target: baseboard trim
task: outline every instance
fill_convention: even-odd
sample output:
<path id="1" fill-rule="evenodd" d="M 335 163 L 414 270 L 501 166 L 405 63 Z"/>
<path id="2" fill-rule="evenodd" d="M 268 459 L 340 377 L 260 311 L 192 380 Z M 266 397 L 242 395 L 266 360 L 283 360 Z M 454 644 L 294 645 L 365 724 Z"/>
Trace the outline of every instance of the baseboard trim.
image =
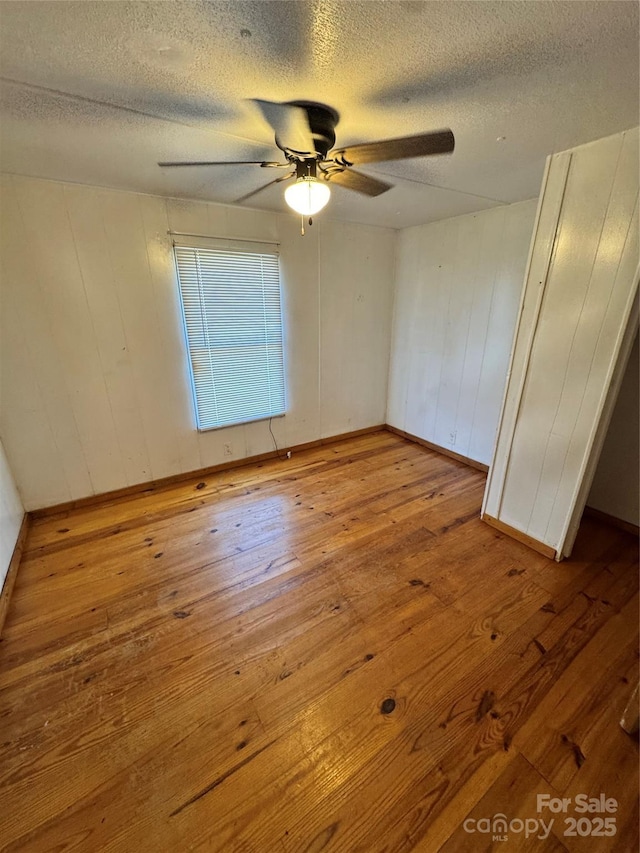
<path id="1" fill-rule="evenodd" d="M 480 519 L 490 526 L 507 535 L 548 558 L 555 560 L 557 557 L 555 549 L 548 545 L 539 541 L 532 537 L 505 523 L 486 514 L 483 514 Z"/>
<path id="2" fill-rule="evenodd" d="M 639 526 L 604 512 L 593 507 L 585 506 L 583 515 L 596 519 L 633 535 L 637 537 L 640 536 L 640 528 Z"/>
<path id="3" fill-rule="evenodd" d="M 9 566 L 0 595 L 0 637 L 2 634 L 4 624 L 9 607 L 10 600 L 15 583 L 25 544 L 30 523 L 31 517 L 29 513 L 25 513 L 23 517 L 15 546 L 12 555 Z"/>
<path id="4" fill-rule="evenodd" d="M 387 424 L 385 429 L 397 435 L 443 455 L 447 456 L 485 473 L 489 471 L 489 466 L 445 448 L 400 429 Z"/>
<path id="5" fill-rule="evenodd" d="M 140 494 L 155 492 L 192 479 L 205 477 L 220 472 L 243 467 L 281 457 L 288 452 L 294 453 L 323 446 L 385 430 L 385 424 L 373 426 L 315 440 L 294 446 L 280 448 L 277 452 L 275 450 L 203 468 L 129 486 L 103 493 L 91 495 L 63 503 L 32 510 L 28 513 L 34 519 L 46 518 L 78 509 L 87 508 L 105 502 Z"/>

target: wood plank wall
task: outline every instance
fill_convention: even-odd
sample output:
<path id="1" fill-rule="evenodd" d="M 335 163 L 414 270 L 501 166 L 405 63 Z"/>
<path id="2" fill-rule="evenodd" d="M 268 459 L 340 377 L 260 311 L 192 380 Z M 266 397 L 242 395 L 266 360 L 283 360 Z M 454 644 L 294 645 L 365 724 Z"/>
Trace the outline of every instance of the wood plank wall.
<path id="1" fill-rule="evenodd" d="M 537 202 L 529 201 L 403 230 L 399 237 L 387 421 L 391 426 L 480 463 L 489 464 L 491 458 Z"/>
<path id="2" fill-rule="evenodd" d="M 640 524 L 640 492 L 638 486 L 638 473 L 640 469 L 640 354 L 638 332 L 622 382 L 602 451 L 587 500 L 587 507 L 605 513 L 637 528 Z"/>
<path id="3" fill-rule="evenodd" d="M 16 488 L 14 480 L 8 464 L 2 443 L 0 441 L 0 591 L 11 563 L 23 520 L 24 512 L 21 500 Z"/>
<path id="4" fill-rule="evenodd" d="M 300 444 L 384 422 L 396 234 L 390 229 L 317 221 L 302 239 L 296 217 L 20 177 L 2 176 L 2 321 L 0 429 L 10 463 L 27 509 L 39 508 L 274 450 L 267 421 L 199 434 L 195 428 L 169 229 L 218 236 L 279 241 L 283 276 L 289 386 L 288 416 L 273 421 L 273 431 L 280 446 Z"/>

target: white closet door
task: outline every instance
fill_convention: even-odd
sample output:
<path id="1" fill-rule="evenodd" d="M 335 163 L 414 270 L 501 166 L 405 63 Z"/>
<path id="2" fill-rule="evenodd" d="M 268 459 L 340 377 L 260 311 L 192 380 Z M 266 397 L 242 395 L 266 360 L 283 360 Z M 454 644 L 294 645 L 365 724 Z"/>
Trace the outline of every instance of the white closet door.
<path id="1" fill-rule="evenodd" d="M 617 371 L 638 283 L 638 130 L 635 129 L 550 157 L 541 197 L 502 414 L 482 515 L 556 552 L 557 558 L 568 555 L 572 542 L 575 517 L 589 468 Z"/>

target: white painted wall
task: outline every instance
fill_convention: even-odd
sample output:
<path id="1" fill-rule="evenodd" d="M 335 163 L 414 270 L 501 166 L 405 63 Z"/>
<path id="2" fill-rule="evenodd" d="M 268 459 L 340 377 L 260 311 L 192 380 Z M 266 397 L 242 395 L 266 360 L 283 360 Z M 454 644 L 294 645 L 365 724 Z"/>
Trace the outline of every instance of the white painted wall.
<path id="1" fill-rule="evenodd" d="M 628 522 L 640 526 L 640 499 L 639 490 L 640 454 L 640 401 L 639 397 L 640 379 L 640 354 L 637 332 L 635 341 L 622 383 L 586 505 Z"/>
<path id="2" fill-rule="evenodd" d="M 1 442 L 0 443 L 0 589 L 1 591 L 14 550 L 24 515 L 23 507 Z"/>
<path id="3" fill-rule="evenodd" d="M 396 232 L 388 229 L 333 223 L 320 216 L 302 239 L 297 217 L 12 176 L 3 176 L 1 217 L 2 309 L 0 432 L 27 510 L 225 462 L 224 443 L 231 443 L 235 459 L 274 449 L 266 421 L 203 433 L 196 432 L 169 230 L 208 235 L 279 241 L 284 289 L 289 407 L 286 417 L 272 421 L 279 446 L 292 445 L 384 422 Z"/>
<path id="4" fill-rule="evenodd" d="M 566 555 L 570 552 L 575 518 L 582 510 L 578 503 L 598 439 L 598 426 L 606 416 L 605 405 L 634 304 L 638 279 L 638 133 L 637 129 L 556 155 L 549 160 L 541 202 L 495 454 L 489 477 L 482 511 Z"/>
<path id="5" fill-rule="evenodd" d="M 487 465 L 491 458 L 536 208 L 533 200 L 400 231 L 398 242 L 395 301 L 387 416 L 388 424 Z"/>

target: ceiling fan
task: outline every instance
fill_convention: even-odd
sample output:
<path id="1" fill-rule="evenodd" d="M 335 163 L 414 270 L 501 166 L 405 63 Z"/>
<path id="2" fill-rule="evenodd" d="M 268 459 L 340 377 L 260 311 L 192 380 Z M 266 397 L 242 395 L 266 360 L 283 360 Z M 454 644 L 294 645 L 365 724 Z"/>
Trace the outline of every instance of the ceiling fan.
<path id="1" fill-rule="evenodd" d="M 338 112 L 325 105 L 308 101 L 277 103 L 261 100 L 255 100 L 263 115 L 275 132 L 275 143 L 284 154 L 285 162 L 249 161 L 159 162 L 160 167 L 218 166 L 227 165 L 256 165 L 263 168 L 288 169 L 287 173 L 239 198 L 236 202 L 243 202 L 272 185 L 295 178 L 295 182 L 285 190 L 285 200 L 292 209 L 303 216 L 312 216 L 326 205 L 330 196 L 329 182 L 374 198 L 392 188 L 391 184 L 352 169 L 356 165 L 450 153 L 454 150 L 455 141 L 452 131 L 448 129 L 412 136 L 353 145 L 335 149 L 335 128 L 339 120 Z"/>

